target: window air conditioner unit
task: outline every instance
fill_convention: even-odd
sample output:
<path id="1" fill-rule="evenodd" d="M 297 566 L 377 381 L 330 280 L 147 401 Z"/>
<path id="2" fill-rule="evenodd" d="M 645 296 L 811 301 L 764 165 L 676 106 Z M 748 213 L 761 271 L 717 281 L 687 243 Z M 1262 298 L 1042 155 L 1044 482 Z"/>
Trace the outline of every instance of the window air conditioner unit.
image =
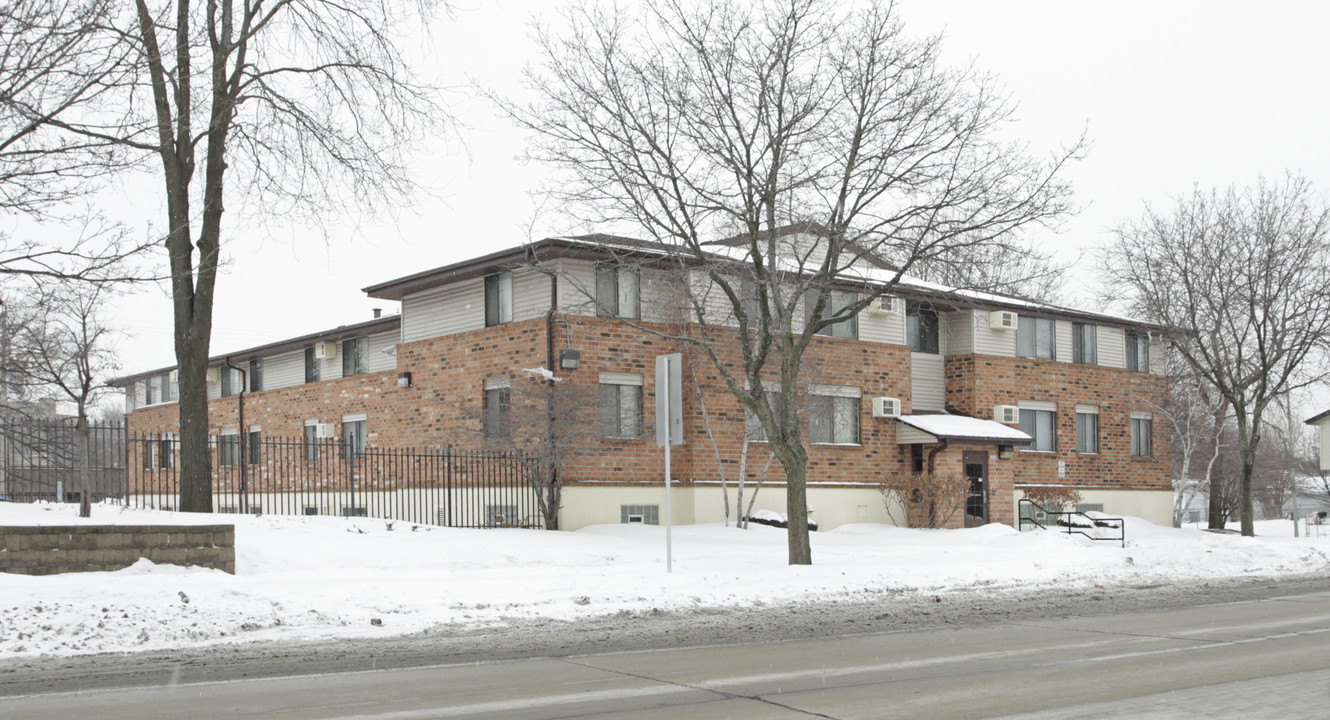
<path id="1" fill-rule="evenodd" d="M 1017 313 L 1012 311 L 1000 310 L 990 311 L 990 328 L 997 330 L 1013 330 L 1017 328 L 1018 318 Z"/>
<path id="2" fill-rule="evenodd" d="M 901 402 L 899 398 L 889 397 L 875 397 L 872 401 L 872 416 L 878 418 L 896 418 L 901 416 Z"/>
<path id="3" fill-rule="evenodd" d="M 337 344 L 334 342 L 321 342 L 314 345 L 314 355 L 316 359 L 332 359 L 337 357 Z"/>
<path id="4" fill-rule="evenodd" d="M 899 314 L 903 313 L 904 307 L 904 302 L 901 298 L 886 296 L 880 296 L 871 308 L 873 312 L 881 314 Z"/>
<path id="5" fill-rule="evenodd" d="M 171 383 L 179 383 L 179 370 L 177 369 L 169 371 L 168 380 Z"/>
<path id="6" fill-rule="evenodd" d="M 994 407 L 994 414 L 993 416 L 995 421 L 1004 424 L 1015 424 L 1019 423 L 1019 409 L 1017 406 L 1005 405 L 998 405 Z"/>
<path id="7" fill-rule="evenodd" d="M 319 439 L 327 439 L 337 437 L 336 426 L 334 423 L 319 423 L 316 425 L 315 436 Z"/>
<path id="8" fill-rule="evenodd" d="M 211 383 L 215 383 L 220 381 L 220 367 L 209 367 L 206 372 L 206 382 Z"/>

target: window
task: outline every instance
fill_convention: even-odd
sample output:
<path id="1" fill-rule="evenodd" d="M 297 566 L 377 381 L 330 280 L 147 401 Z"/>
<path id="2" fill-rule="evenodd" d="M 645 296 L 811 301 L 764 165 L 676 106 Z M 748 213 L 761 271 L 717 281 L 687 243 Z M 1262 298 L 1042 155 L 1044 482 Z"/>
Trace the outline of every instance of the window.
<path id="1" fill-rule="evenodd" d="M 359 458 L 365 455 L 367 444 L 367 436 L 366 417 L 362 414 L 344 416 L 342 422 L 342 432 L 344 452 L 344 457 L 348 459 Z"/>
<path id="2" fill-rule="evenodd" d="M 1077 503 L 1075 507 L 1077 512 L 1083 513 L 1092 512 L 1096 512 L 1100 513 L 1104 512 L 1104 503 Z"/>
<path id="3" fill-rule="evenodd" d="M 306 462 L 317 462 L 319 455 L 318 420 L 306 421 L 304 428 L 304 440 L 305 458 Z"/>
<path id="4" fill-rule="evenodd" d="M 827 300 L 824 305 L 822 317 L 827 318 L 840 313 L 858 301 L 858 293 L 851 291 L 833 289 L 828 291 Z M 853 315 L 845 319 L 825 327 L 818 331 L 819 335 L 842 338 L 858 339 L 858 329 L 857 316 Z M 818 298 L 815 293 L 810 292 L 806 299 L 805 319 L 810 323 L 813 319 L 813 312 Z"/>
<path id="5" fill-rule="evenodd" d="M 757 416 L 745 408 L 745 428 L 747 440 L 757 442 L 768 442 L 768 437 Z M 780 392 L 768 390 L 766 395 L 774 415 L 779 416 L 782 406 Z"/>
<path id="6" fill-rule="evenodd" d="M 933 354 L 939 354 L 939 342 L 940 336 L 938 315 L 934 309 L 918 303 L 908 303 L 906 311 L 906 320 L 907 342 L 911 347 L 913 352 Z"/>
<path id="7" fill-rule="evenodd" d="M 1025 449 L 1031 451 L 1052 452 L 1056 451 L 1056 412 L 1051 410 L 1029 409 L 1022 407 L 1019 411 L 1019 429 L 1033 438 L 1033 442 Z"/>
<path id="8" fill-rule="evenodd" d="M 320 363 L 316 355 L 314 347 L 307 347 L 304 352 L 305 356 L 305 383 L 311 383 L 320 381 Z"/>
<path id="9" fill-rule="evenodd" d="M 1021 316 L 1017 326 L 1017 356 L 1040 359 L 1056 359 L 1054 328 L 1054 321 L 1050 319 Z"/>
<path id="10" fill-rule="evenodd" d="M 1131 452 L 1133 456 L 1147 457 L 1153 455 L 1152 440 L 1152 416 L 1148 413 L 1133 412 L 1130 420 Z"/>
<path id="11" fill-rule="evenodd" d="M 597 265 L 596 270 L 596 294 L 597 316 L 604 317 L 640 318 L 640 276 L 637 270 L 614 265 Z"/>
<path id="12" fill-rule="evenodd" d="M 511 399 L 510 380 L 506 377 L 500 378 L 486 378 L 483 403 L 483 432 L 485 440 L 505 440 L 511 438 Z"/>
<path id="13" fill-rule="evenodd" d="M 219 439 L 219 453 L 220 459 L 219 464 L 222 466 L 234 466 L 238 464 L 240 452 L 240 440 L 238 430 L 223 431 Z"/>
<path id="14" fill-rule="evenodd" d="M 1128 331 L 1126 335 L 1126 361 L 1128 370 L 1140 372 L 1148 372 L 1150 364 L 1150 345 L 1148 335 L 1142 333 Z"/>
<path id="15" fill-rule="evenodd" d="M 154 442 L 151 438 L 143 439 L 143 468 L 150 470 L 154 468 L 154 461 L 155 453 Z"/>
<path id="16" fill-rule="evenodd" d="M 219 367 L 221 389 L 219 393 L 223 396 L 232 396 L 242 392 L 243 386 L 241 370 L 225 366 Z"/>
<path id="17" fill-rule="evenodd" d="M 1077 453 L 1086 454 L 1095 454 L 1099 452 L 1098 439 L 1098 408 L 1094 406 L 1087 406 L 1077 405 L 1076 412 Z"/>
<path id="18" fill-rule="evenodd" d="M 491 326 L 511 322 L 513 318 L 512 278 L 511 272 L 505 271 L 484 277 L 485 314 L 485 326 Z"/>
<path id="19" fill-rule="evenodd" d="M 924 472 L 925 464 L 925 456 L 922 444 L 916 443 L 910 445 L 911 453 L 911 469 L 913 473 L 919 474 Z"/>
<path id="20" fill-rule="evenodd" d="M 1097 353 L 1096 349 L 1097 335 L 1097 326 L 1089 323 L 1072 323 L 1072 359 L 1074 363 L 1097 364 Z"/>
<path id="21" fill-rule="evenodd" d="M 248 437 L 248 463 L 252 465 L 262 465 L 262 434 L 260 429 L 255 428 L 250 430 Z"/>
<path id="22" fill-rule="evenodd" d="M 518 527 L 521 519 L 518 506 L 505 504 L 501 505 L 495 504 L 486 506 L 487 525 L 490 527 Z"/>
<path id="23" fill-rule="evenodd" d="M 249 361 L 248 383 L 250 392 L 257 392 L 263 390 L 263 360 L 260 358 L 254 358 Z"/>
<path id="24" fill-rule="evenodd" d="M 834 386 L 815 386 L 810 390 L 809 403 L 809 438 L 811 443 L 840 444 L 859 444 L 859 434 L 860 395 L 857 388 Z"/>
<path id="25" fill-rule="evenodd" d="M 163 434 L 159 442 L 160 458 L 159 463 L 159 467 L 163 469 L 173 469 L 175 466 L 175 448 L 176 440 L 174 434 Z"/>
<path id="26" fill-rule="evenodd" d="M 342 344 L 342 373 L 343 377 L 366 373 L 367 351 L 367 338 L 361 337 L 344 340 Z"/>
<path id="27" fill-rule="evenodd" d="M 144 381 L 145 391 L 145 405 L 151 405 L 157 403 L 157 385 L 159 381 L 159 377 L 149 377 Z"/>
<path id="28" fill-rule="evenodd" d="M 633 524 L 637 523 L 649 525 L 659 525 L 659 505 L 621 505 L 621 524 Z"/>
<path id="29" fill-rule="evenodd" d="M 642 378 L 641 374 L 621 373 L 600 373 L 600 414 L 601 434 L 606 437 L 629 438 L 640 438 L 642 434 Z"/>
<path id="30" fill-rule="evenodd" d="M 176 400 L 177 389 L 171 379 L 171 373 L 163 373 L 157 379 L 160 389 L 160 402 L 172 402 Z"/>

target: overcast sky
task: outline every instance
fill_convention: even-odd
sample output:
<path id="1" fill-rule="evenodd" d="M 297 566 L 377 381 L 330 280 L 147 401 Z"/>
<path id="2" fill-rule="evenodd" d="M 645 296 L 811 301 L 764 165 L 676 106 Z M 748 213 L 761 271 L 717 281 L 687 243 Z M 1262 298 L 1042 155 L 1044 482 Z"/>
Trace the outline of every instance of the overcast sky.
<path id="1" fill-rule="evenodd" d="M 1326 136 L 1330 66 L 1330 4 L 1315 2 L 1064 2 L 1036 0 L 902 0 L 898 8 L 910 33 L 945 33 L 944 58 L 953 63 L 973 62 L 1000 77 L 1019 106 L 1016 131 L 1036 149 L 1052 149 L 1086 131 L 1091 144 L 1087 158 L 1067 170 L 1084 210 L 1058 234 L 1038 234 L 1037 241 L 1071 259 L 1081 257 L 1069 296 L 1088 298 L 1095 273 L 1091 249 L 1107 240 L 1110 226 L 1139 214 L 1146 202 L 1164 206 L 1197 183 L 1204 187 L 1253 184 L 1261 174 L 1274 178 L 1289 170 L 1304 174 L 1324 193 L 1330 193 L 1330 148 Z M 462 141 L 444 140 L 419 156 L 418 173 L 434 193 L 391 217 L 330 217 L 328 239 L 303 229 L 232 221 L 223 249 L 231 263 L 218 283 L 212 349 L 216 355 L 370 318 L 373 306 L 395 313 L 395 304 L 367 299 L 359 288 L 520 243 L 537 236 L 589 232 L 592 228 L 562 226 L 562 218 L 534 213 L 542 169 L 520 162 L 526 138 L 466 90 L 456 90 L 444 100 L 470 127 Z M 533 57 L 528 25 L 534 13 L 553 4 L 528 0 L 455 0 L 453 18 L 438 21 L 425 51 L 431 62 L 424 74 L 461 88 L 470 77 L 493 88 L 518 90 L 519 70 Z M 170 300 L 164 287 L 118 301 L 113 321 L 124 330 L 122 374 L 173 365 Z M 139 187 L 122 198 L 152 216 L 140 220 L 162 224 L 161 203 Z"/>

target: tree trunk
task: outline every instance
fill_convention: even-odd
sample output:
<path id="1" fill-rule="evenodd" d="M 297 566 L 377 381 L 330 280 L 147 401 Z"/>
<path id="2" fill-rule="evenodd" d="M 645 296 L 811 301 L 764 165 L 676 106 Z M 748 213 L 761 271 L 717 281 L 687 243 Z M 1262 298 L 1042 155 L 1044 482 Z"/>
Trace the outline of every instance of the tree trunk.
<path id="1" fill-rule="evenodd" d="M 806 495 L 806 458 L 804 461 L 785 468 L 787 483 L 787 534 L 789 558 L 789 565 L 812 565 L 811 546 L 808 528 L 808 513 Z"/>
<path id="2" fill-rule="evenodd" d="M 85 408 L 80 406 L 76 421 L 75 430 L 76 474 L 80 499 L 79 517 L 86 518 L 90 517 L 91 474 L 89 445 L 90 443 L 88 421 Z"/>
<path id="3" fill-rule="evenodd" d="M 208 403 L 206 387 L 207 356 L 178 351 L 179 371 L 179 393 L 178 406 L 180 426 L 180 472 L 179 477 L 180 511 L 208 513 L 213 512 L 208 434 Z"/>

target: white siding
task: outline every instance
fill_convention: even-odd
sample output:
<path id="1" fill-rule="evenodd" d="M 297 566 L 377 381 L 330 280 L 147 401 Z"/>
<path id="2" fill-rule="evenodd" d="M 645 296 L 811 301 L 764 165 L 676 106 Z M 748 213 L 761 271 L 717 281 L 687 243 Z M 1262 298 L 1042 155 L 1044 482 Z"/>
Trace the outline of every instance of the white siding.
<path id="1" fill-rule="evenodd" d="M 912 404 L 912 412 L 927 410 L 945 410 L 945 360 L 941 354 L 911 353 Z"/>
<path id="2" fill-rule="evenodd" d="M 1097 355 L 1098 365 L 1115 368 L 1125 368 L 1125 332 L 1120 328 L 1103 326 L 1099 326 L 1097 332 Z"/>
<path id="3" fill-rule="evenodd" d="M 681 298 L 677 285 L 676 274 L 659 270 L 643 269 L 640 276 L 639 290 L 641 319 L 645 321 L 666 323 L 677 322 L 681 319 Z M 732 314 L 732 307 L 727 297 L 718 288 L 716 301 L 721 305 L 730 309 L 728 314 Z"/>
<path id="4" fill-rule="evenodd" d="M 1055 338 L 1054 355 L 1056 360 L 1070 363 L 1072 360 L 1072 323 L 1069 321 L 1058 320 L 1054 322 L 1055 328 Z"/>
<path id="5" fill-rule="evenodd" d="M 974 325 L 973 318 L 974 312 L 970 310 L 955 311 L 939 313 L 940 318 L 940 328 L 946 348 L 946 354 L 951 355 L 969 354 L 974 352 Z"/>
<path id="6" fill-rule="evenodd" d="M 902 423 L 896 423 L 896 440 L 897 444 L 930 444 L 935 443 L 939 440 L 934 436 L 918 429 Z"/>
<path id="7" fill-rule="evenodd" d="M 904 345 L 906 341 L 905 332 L 905 316 L 903 312 L 887 313 L 870 309 L 860 313 L 858 317 L 860 339 L 865 341 L 900 345 Z"/>
<path id="8" fill-rule="evenodd" d="M 1009 357 L 1015 357 L 1016 349 L 1017 329 L 995 329 L 990 325 L 990 312 L 981 310 L 974 313 L 974 353 Z M 1018 318 L 1019 323 L 1026 318 Z"/>
<path id="9" fill-rule="evenodd" d="M 370 373 L 394 370 L 397 366 L 397 359 L 395 354 L 390 354 L 385 351 L 396 346 L 399 338 L 399 333 L 394 331 L 369 336 L 367 344 L 367 355 L 366 370 Z"/>
<path id="10" fill-rule="evenodd" d="M 207 382 L 207 396 L 209 400 L 214 400 L 220 398 L 221 385 L 220 380 L 221 369 L 220 367 L 215 370 L 218 380 L 211 382 Z"/>
<path id="11" fill-rule="evenodd" d="M 129 389 L 126 400 L 127 402 L 127 411 L 136 408 L 145 406 L 146 402 L 146 388 L 145 384 L 148 380 L 141 380 L 135 382 Z"/>
<path id="12" fill-rule="evenodd" d="M 300 350 L 295 352 L 264 358 L 264 390 L 276 389 L 304 384 L 304 351 Z"/>
<path id="13" fill-rule="evenodd" d="M 595 275 L 593 262 L 561 260 L 557 265 L 559 273 L 559 295 L 560 311 L 568 314 L 595 315 L 594 297 L 595 287 Z"/>
<path id="14" fill-rule="evenodd" d="M 1149 371 L 1154 374 L 1167 374 L 1167 365 L 1165 355 L 1165 343 L 1161 340 L 1153 337 L 1150 341 Z"/>
<path id="15" fill-rule="evenodd" d="M 513 285 L 513 322 L 544 317 L 549 310 L 550 300 L 550 277 L 534 268 L 526 267 L 512 269 Z M 483 280 L 481 280 L 480 311 L 481 326 L 483 326 L 484 314 Z"/>
<path id="16" fill-rule="evenodd" d="M 1317 425 L 1317 429 L 1319 437 L 1319 447 L 1320 469 L 1324 471 L 1330 470 L 1330 427 L 1327 427 L 1327 422 L 1323 421 Z"/>
<path id="17" fill-rule="evenodd" d="M 401 338 L 403 342 L 410 342 L 483 328 L 485 319 L 484 308 L 484 286 L 482 278 L 474 278 L 440 288 L 408 296 L 402 300 L 402 314 Z M 336 375 L 340 375 L 339 367 Z"/>

